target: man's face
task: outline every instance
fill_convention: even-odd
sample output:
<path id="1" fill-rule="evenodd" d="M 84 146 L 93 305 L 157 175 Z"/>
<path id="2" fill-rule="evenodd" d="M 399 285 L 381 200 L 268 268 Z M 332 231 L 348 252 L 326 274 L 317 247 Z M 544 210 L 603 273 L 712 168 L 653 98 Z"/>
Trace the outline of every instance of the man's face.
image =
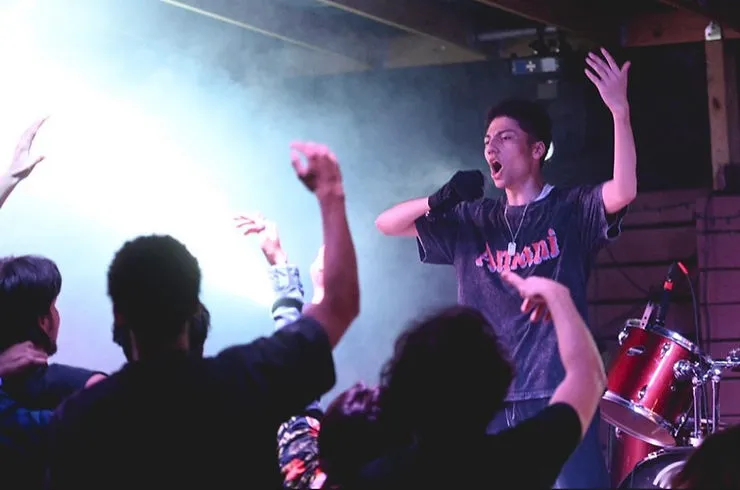
<path id="1" fill-rule="evenodd" d="M 543 145 L 542 142 L 533 143 L 528 135 L 522 130 L 517 121 L 508 117 L 502 116 L 494 119 L 488 127 L 484 141 L 484 155 L 489 167 L 491 177 L 497 188 L 509 188 L 523 181 L 534 173 L 539 171 Z"/>

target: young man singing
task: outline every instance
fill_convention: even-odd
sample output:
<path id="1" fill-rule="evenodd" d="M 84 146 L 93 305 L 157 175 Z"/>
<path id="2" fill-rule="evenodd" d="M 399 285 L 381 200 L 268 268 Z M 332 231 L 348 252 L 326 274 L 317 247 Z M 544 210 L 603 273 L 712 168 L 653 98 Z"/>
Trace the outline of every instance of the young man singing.
<path id="1" fill-rule="evenodd" d="M 499 199 L 483 199 L 483 175 L 478 171 L 458 171 L 447 184 L 430 196 L 401 203 L 381 214 L 376 221 L 377 228 L 388 236 L 416 236 L 422 263 L 454 265 L 457 274 L 459 303 L 479 309 L 496 329 L 515 366 L 515 379 L 508 394 L 505 409 L 489 424 L 489 432 L 498 432 L 533 416 L 547 406 L 548 400 L 565 375 L 558 353 L 555 331 L 549 321 L 535 322 L 520 309 L 519 295 L 502 281 L 500 273 L 511 270 L 524 277 L 535 275 L 557 280 L 568 288 L 581 315 L 587 319 L 586 287 L 592 261 L 599 250 L 618 234 L 621 213 L 636 196 L 636 153 L 629 115 L 627 91 L 628 62 L 620 67 L 606 50 L 601 49 L 602 58 L 592 53 L 586 57 L 586 75 L 596 87 L 614 119 L 614 171 L 612 179 L 599 185 L 560 189 L 545 183 L 541 171 L 551 140 L 551 121 L 545 111 L 534 102 L 506 100 L 490 111 L 484 143 L 484 153 L 494 185 L 506 193 Z M 564 466 L 555 488 L 602 488 L 610 485 L 599 443 L 597 417 L 579 447 Z"/>

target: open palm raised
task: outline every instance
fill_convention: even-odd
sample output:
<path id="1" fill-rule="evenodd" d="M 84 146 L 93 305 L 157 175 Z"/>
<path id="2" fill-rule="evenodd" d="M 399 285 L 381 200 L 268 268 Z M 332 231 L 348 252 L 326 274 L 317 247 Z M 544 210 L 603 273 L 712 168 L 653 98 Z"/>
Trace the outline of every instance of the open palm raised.
<path id="1" fill-rule="evenodd" d="M 606 49 L 601 48 L 602 57 L 590 52 L 585 60 L 588 66 L 585 70 L 586 77 L 596 86 L 603 101 L 612 113 L 619 113 L 628 110 L 627 88 L 628 80 L 628 72 L 631 64 L 628 60 L 620 67 L 611 55 Z"/>

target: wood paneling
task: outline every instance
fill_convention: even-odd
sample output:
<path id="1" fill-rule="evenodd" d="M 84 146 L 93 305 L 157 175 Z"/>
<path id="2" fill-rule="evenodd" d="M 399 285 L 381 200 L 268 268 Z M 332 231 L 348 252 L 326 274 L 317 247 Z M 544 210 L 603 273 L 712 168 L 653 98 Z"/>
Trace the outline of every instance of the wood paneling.
<path id="1" fill-rule="evenodd" d="M 623 45 L 629 47 L 647 46 L 696 42 L 703 42 L 705 38 L 704 29 L 710 22 L 700 15 L 680 10 L 672 12 L 648 13 L 629 19 L 625 25 Z M 723 35 L 729 39 L 740 38 L 740 32 L 725 28 Z"/>
<path id="2" fill-rule="evenodd" d="M 694 255 L 696 251 L 696 230 L 694 224 L 673 228 L 660 228 L 657 223 L 655 228 L 624 229 L 620 238 L 613 244 L 598 255 L 597 260 L 597 265 L 628 263 L 633 264 L 662 262 L 667 264 L 675 260 L 686 260 Z"/>
<path id="3" fill-rule="evenodd" d="M 710 357 L 714 359 L 722 359 L 726 358 L 730 351 L 740 348 L 740 336 L 734 340 L 727 340 L 711 341 L 711 342 L 707 351 Z M 740 373 L 728 373 L 728 376 L 736 377 L 740 377 Z"/>
<path id="4" fill-rule="evenodd" d="M 595 269 L 589 282 L 588 297 L 591 301 L 606 300 L 644 301 L 648 296 L 649 290 L 661 287 L 668 273 L 668 265 L 643 266 L 635 265 L 628 265 L 619 267 L 603 267 Z M 688 294 L 689 290 L 687 282 L 679 279 L 675 281 L 675 287 L 674 291 L 676 295 Z"/>
<path id="5" fill-rule="evenodd" d="M 636 225 L 662 225 L 676 223 L 686 223 L 694 220 L 694 212 L 696 200 L 706 195 L 707 191 L 700 189 L 696 190 L 679 190 L 645 193 L 639 194 L 635 200 L 630 206 L 629 211 L 624 219 L 625 228 Z"/>
<path id="6" fill-rule="evenodd" d="M 596 338 L 603 339 L 616 338 L 617 334 L 623 327 L 628 319 L 641 318 L 647 301 L 636 301 L 630 304 L 620 305 L 590 305 L 589 310 L 589 323 Z M 666 320 L 666 327 L 682 334 L 693 337 L 695 331 L 692 305 L 688 303 L 679 303 L 673 302 L 670 306 Z"/>
<path id="7" fill-rule="evenodd" d="M 727 304 L 725 305 L 702 305 L 700 308 L 702 329 L 704 337 L 710 340 L 718 340 L 740 338 L 740 304 Z"/>
<path id="8" fill-rule="evenodd" d="M 720 415 L 722 416 L 726 415 L 740 417 L 740 379 L 736 378 L 732 379 L 724 379 L 720 385 Z"/>
<path id="9" fill-rule="evenodd" d="M 704 335 L 709 339 L 705 349 L 712 358 L 719 359 L 725 358 L 730 350 L 740 347 L 740 256 L 735 252 L 739 238 L 736 232 L 740 230 L 740 196 L 724 196 L 697 200 L 697 239 L 698 249 L 697 258 L 700 271 L 700 288 L 699 297 Z M 740 419 L 740 373 L 725 372 L 726 379 L 721 383 L 720 398 L 721 415 L 725 416 L 730 414 Z"/>
<path id="10" fill-rule="evenodd" d="M 702 261 L 702 268 L 707 269 L 723 268 L 728 269 L 734 268 L 740 270 L 740 234 L 730 233 L 721 233 L 703 234 L 700 232 L 697 237 L 697 252 Z"/>
<path id="11" fill-rule="evenodd" d="M 702 291 L 700 297 L 704 304 L 709 305 L 720 303 L 724 304 L 731 303 L 740 303 L 740 268 L 736 269 L 702 271 L 700 280 Z"/>

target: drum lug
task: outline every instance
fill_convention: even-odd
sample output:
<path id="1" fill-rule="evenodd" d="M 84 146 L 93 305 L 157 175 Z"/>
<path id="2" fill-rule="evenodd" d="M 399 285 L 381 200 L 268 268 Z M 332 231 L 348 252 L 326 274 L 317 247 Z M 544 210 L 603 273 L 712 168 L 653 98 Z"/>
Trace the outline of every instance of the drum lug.
<path id="1" fill-rule="evenodd" d="M 637 401 L 641 401 L 644 397 L 646 393 L 647 389 L 647 385 L 644 385 L 639 391 L 637 395 Z"/>
<path id="2" fill-rule="evenodd" d="M 620 346 L 623 344 L 628 335 L 627 329 L 625 328 L 623 328 L 618 335 L 617 339 Z"/>
<path id="3" fill-rule="evenodd" d="M 673 345 L 667 342 L 663 344 L 662 348 L 661 346 L 660 359 L 663 359 L 665 356 L 670 350 L 672 346 Z"/>

